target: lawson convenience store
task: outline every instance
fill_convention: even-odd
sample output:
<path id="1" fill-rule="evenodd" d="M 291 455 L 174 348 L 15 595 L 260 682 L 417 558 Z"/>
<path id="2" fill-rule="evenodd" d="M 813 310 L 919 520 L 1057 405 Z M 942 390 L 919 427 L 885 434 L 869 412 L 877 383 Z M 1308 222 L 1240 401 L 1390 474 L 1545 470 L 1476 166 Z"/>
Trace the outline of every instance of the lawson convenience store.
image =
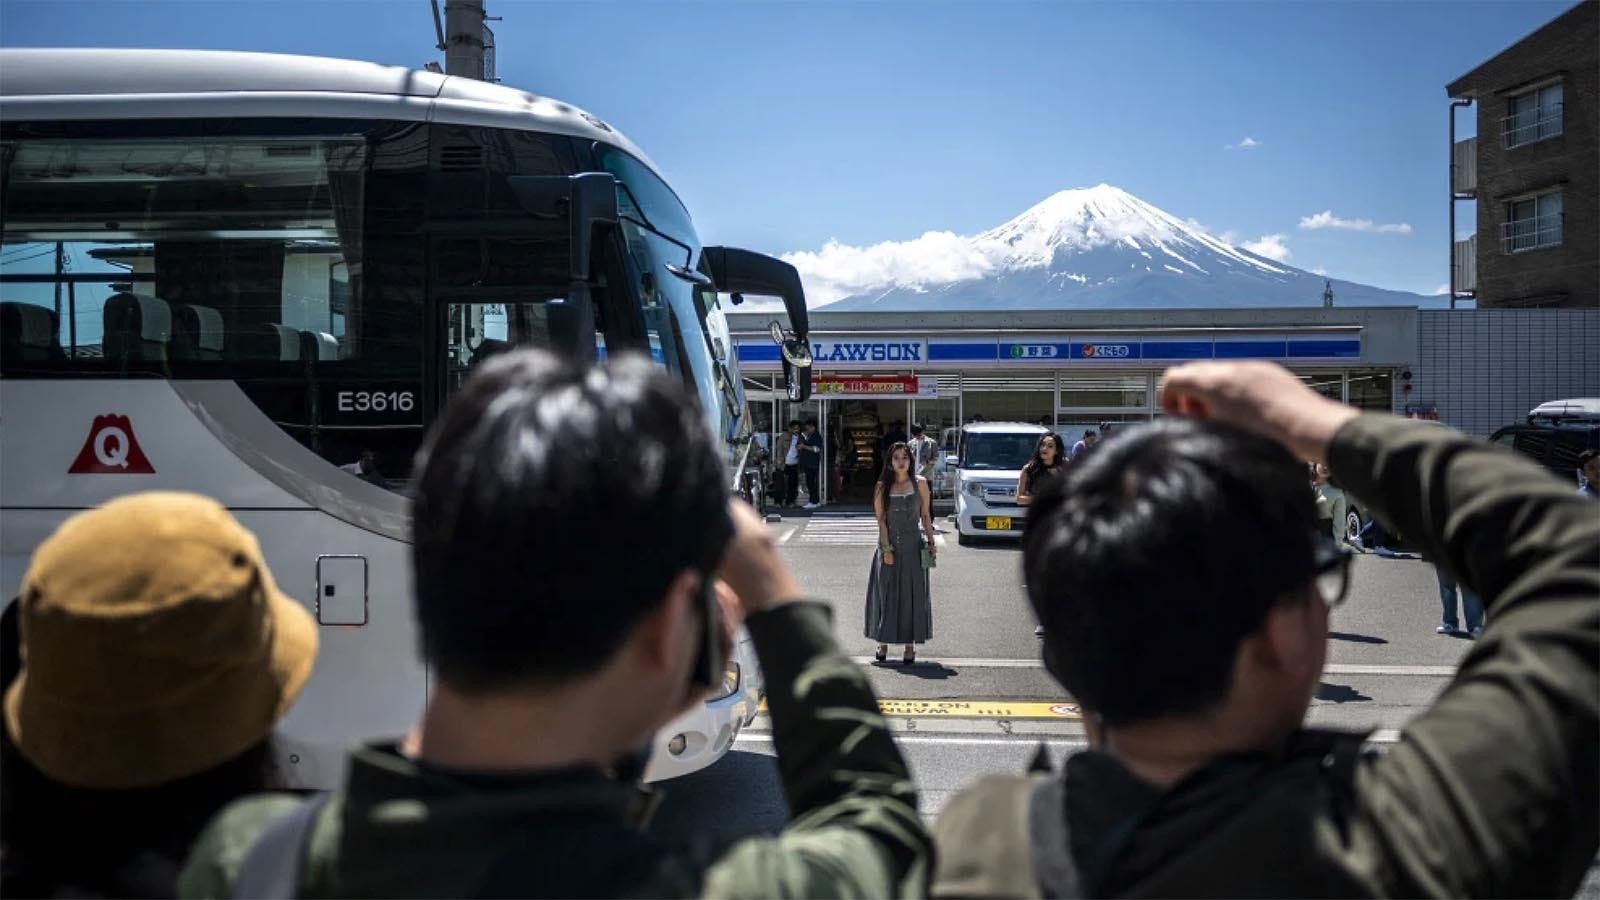
<path id="1" fill-rule="evenodd" d="M 1336 308 L 1266 309 L 881 313 L 811 313 L 811 342 L 815 362 L 813 397 L 805 404 L 791 404 L 783 394 L 777 349 L 765 332 L 771 314 L 734 311 L 729 318 L 756 432 L 781 430 L 786 421 L 815 419 L 823 432 L 831 477 L 824 489 L 839 499 L 854 500 L 878 469 L 877 435 L 921 422 L 934 438 L 971 421 L 1019 421 L 1049 425 L 1070 442 L 1100 423 L 1146 421 L 1157 415 L 1156 385 L 1166 367 L 1194 360 L 1261 359 L 1283 363 L 1321 393 L 1364 409 L 1401 411 L 1409 398 L 1409 375 L 1417 354 L 1417 311 L 1412 308 Z"/>

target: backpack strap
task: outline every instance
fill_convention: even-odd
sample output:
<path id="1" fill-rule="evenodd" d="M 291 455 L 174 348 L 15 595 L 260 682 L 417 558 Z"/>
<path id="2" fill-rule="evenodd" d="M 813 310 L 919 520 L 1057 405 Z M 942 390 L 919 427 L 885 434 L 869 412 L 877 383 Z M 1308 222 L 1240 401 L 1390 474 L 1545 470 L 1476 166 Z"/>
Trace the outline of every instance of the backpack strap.
<path id="1" fill-rule="evenodd" d="M 233 896 L 241 900 L 292 900 L 296 897 L 314 826 L 332 794 L 323 792 L 305 799 L 271 821 L 250 845 L 235 876 Z"/>
<path id="2" fill-rule="evenodd" d="M 1077 898 L 1083 896 L 1077 865 L 1070 850 L 1070 830 L 1065 813 L 1065 784 L 1061 777 L 1036 777 L 1029 796 L 1027 814 L 1029 847 L 1034 876 L 1044 897 L 1051 898 Z"/>

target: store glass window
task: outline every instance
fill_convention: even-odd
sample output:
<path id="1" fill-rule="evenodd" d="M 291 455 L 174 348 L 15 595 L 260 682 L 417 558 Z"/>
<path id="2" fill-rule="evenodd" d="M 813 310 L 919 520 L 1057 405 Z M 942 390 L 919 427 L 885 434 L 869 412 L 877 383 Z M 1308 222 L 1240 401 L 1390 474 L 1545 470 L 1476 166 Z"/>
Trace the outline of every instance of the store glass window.
<path id="1" fill-rule="evenodd" d="M 1387 372 L 1351 373 L 1349 377 L 1349 404 L 1365 411 L 1393 412 L 1393 401 L 1392 374 Z"/>

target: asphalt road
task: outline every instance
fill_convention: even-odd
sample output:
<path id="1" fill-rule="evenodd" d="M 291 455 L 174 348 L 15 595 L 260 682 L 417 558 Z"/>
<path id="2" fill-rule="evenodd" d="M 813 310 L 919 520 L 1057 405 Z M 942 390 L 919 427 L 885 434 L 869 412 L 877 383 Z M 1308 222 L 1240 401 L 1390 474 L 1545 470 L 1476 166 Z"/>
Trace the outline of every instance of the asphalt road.
<path id="1" fill-rule="evenodd" d="M 1083 731 L 1066 694 L 1041 667 L 1033 615 L 1023 593 L 1019 550 L 1014 540 L 958 547 L 952 521 L 935 519 L 942 530 L 939 563 L 932 575 L 934 638 L 919 648 L 916 665 L 872 663 L 873 643 L 863 637 L 864 596 L 877 533 L 870 515 L 824 513 L 771 523 L 773 534 L 809 595 L 834 604 L 836 633 L 843 646 L 866 668 L 919 785 L 924 816 L 935 816 L 954 793 L 986 772 L 1021 773 L 1042 742 L 1055 760 L 1083 745 Z M 1375 729 L 1374 740 L 1380 747 L 1436 697 L 1474 641 L 1434 634 L 1442 614 L 1433 569 L 1420 559 L 1386 559 L 1368 555 L 1355 559 L 1351 595 L 1333 615 L 1328 669 L 1308 718 L 1313 724 Z M 763 716 L 745 733 L 725 759 L 707 771 L 663 785 L 667 795 L 655 825 L 664 833 L 708 830 L 726 838 L 781 830 L 788 816 Z M 1580 896 L 1600 899 L 1600 869 L 1594 869 Z"/>

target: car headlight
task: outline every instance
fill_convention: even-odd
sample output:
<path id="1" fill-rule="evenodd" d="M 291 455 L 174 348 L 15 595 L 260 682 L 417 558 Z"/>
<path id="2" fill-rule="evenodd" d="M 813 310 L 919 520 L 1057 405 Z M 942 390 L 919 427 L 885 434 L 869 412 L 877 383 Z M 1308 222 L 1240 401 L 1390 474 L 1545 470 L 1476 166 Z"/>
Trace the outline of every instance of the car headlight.
<path id="1" fill-rule="evenodd" d="M 981 482 L 968 482 L 965 486 L 966 493 L 974 497 L 978 497 L 982 495 L 983 486 Z"/>
<path id="2" fill-rule="evenodd" d="M 714 695 L 709 698 L 707 702 L 716 702 L 728 698 L 739 691 L 742 679 L 742 673 L 740 663 L 735 660 L 731 659 L 727 662 L 722 683 Z"/>

